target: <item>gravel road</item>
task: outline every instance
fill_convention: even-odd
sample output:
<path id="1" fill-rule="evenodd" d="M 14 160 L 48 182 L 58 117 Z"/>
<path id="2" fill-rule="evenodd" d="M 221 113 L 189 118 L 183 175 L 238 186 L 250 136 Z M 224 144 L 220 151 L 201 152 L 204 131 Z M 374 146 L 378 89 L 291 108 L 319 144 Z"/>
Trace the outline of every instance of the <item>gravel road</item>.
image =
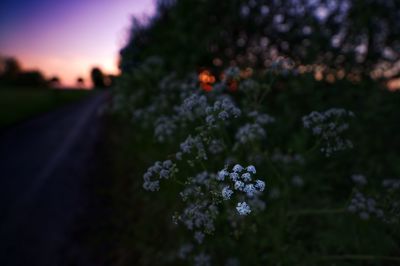
<path id="1" fill-rule="evenodd" d="M 83 184 L 86 170 L 91 164 L 90 160 L 93 156 L 93 150 L 101 123 L 100 111 L 106 102 L 108 92 L 100 92 L 78 103 L 64 107 L 0 133 L 0 265 L 5 266 L 25 265 L 36 266 L 47 266 L 65 265 L 62 258 L 63 248 L 71 232 L 74 221 L 82 210 L 84 194 Z"/>

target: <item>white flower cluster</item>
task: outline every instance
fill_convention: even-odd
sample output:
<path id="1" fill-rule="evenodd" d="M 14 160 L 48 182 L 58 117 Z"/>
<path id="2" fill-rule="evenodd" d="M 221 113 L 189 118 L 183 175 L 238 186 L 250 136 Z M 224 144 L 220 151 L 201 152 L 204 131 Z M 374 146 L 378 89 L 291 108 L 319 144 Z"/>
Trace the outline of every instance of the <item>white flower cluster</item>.
<path id="1" fill-rule="evenodd" d="M 247 215 L 251 213 L 251 210 L 249 205 L 245 202 L 240 202 L 238 203 L 236 208 L 239 214 L 242 215 Z"/>
<path id="2" fill-rule="evenodd" d="M 265 182 L 261 180 L 255 180 L 253 176 L 256 174 L 256 168 L 251 165 L 245 168 L 237 163 L 229 173 L 226 169 L 220 171 L 217 175 L 204 171 L 199 173 L 193 177 L 188 177 L 184 183 L 184 187 L 180 194 L 182 201 L 186 204 L 181 213 L 175 215 L 174 220 L 182 224 L 189 230 L 193 232 L 193 243 L 201 245 L 205 238 L 205 234 L 209 234 L 215 231 L 215 221 L 221 215 L 220 205 L 226 203 L 235 196 L 236 203 L 233 209 L 236 211 L 238 217 L 250 214 L 253 210 L 264 209 L 265 204 L 259 197 L 265 189 Z M 179 257 L 184 258 L 193 251 L 193 246 L 189 245 L 184 245 L 178 252 Z M 159 162 L 149 170 L 150 173 L 162 171 Z"/>
<path id="3" fill-rule="evenodd" d="M 195 94 L 191 94 L 190 96 L 184 99 L 182 104 L 179 106 L 175 108 L 176 112 L 180 119 L 184 120 L 186 119 L 192 121 L 199 117 L 200 117 L 204 116 L 206 108 L 208 107 L 208 103 L 207 98 L 205 95 Z"/>
<path id="4" fill-rule="evenodd" d="M 195 238 L 198 238 L 198 236 L 196 237 L 197 232 L 201 231 L 207 233 L 212 233 L 215 229 L 214 223 L 217 216 L 219 214 L 218 207 L 213 203 L 208 200 L 204 200 L 200 201 L 197 199 L 191 199 L 194 201 L 188 201 L 188 204 L 180 215 L 179 214 L 178 220 L 186 226 L 186 228 L 192 231 L 196 230 L 195 233 Z"/>
<path id="5" fill-rule="evenodd" d="M 154 129 L 156 139 L 160 142 L 163 142 L 168 139 L 172 141 L 174 133 L 185 129 L 190 129 L 194 126 L 193 123 L 204 122 L 199 126 L 204 128 L 201 134 L 207 134 L 206 130 L 214 129 L 224 125 L 234 118 L 238 118 L 241 114 L 241 110 L 237 108 L 232 100 L 229 96 L 219 96 L 217 100 L 212 104 L 209 104 L 208 99 L 205 95 L 201 95 L 199 92 L 195 93 L 191 92 L 187 97 L 182 99 L 182 104 L 175 106 L 171 106 L 173 115 L 168 116 L 162 115 L 161 117 L 155 118 Z M 216 142 L 214 142 L 210 151 L 214 154 L 220 152 L 220 147 L 217 147 Z M 154 111 L 146 112 L 154 116 L 153 113 L 158 110 L 156 105 L 152 104 L 154 107 Z M 179 157 L 182 154 L 178 154 Z"/>
<path id="6" fill-rule="evenodd" d="M 225 145 L 222 139 L 212 139 L 209 144 L 208 147 L 208 151 L 212 154 L 218 154 L 224 151 Z"/>
<path id="7" fill-rule="evenodd" d="M 163 179 L 168 179 L 176 173 L 177 171 L 175 164 L 170 160 L 167 160 L 163 162 L 158 161 L 152 166 L 148 168 L 147 172 L 145 173 L 143 177 L 144 181 L 143 186 L 144 189 L 150 191 L 158 191 L 159 189 L 159 180 L 154 180 L 154 178 Z"/>
<path id="8" fill-rule="evenodd" d="M 160 116 L 155 122 L 154 130 L 154 134 L 156 138 L 159 142 L 164 142 L 167 138 L 172 136 L 176 129 L 176 125 L 174 119 L 171 118 L 166 116 Z"/>
<path id="9" fill-rule="evenodd" d="M 387 189 L 393 191 L 400 189 L 400 179 L 384 179 L 382 182 L 382 186 Z"/>
<path id="10" fill-rule="evenodd" d="M 190 134 L 180 145 L 180 150 L 176 155 L 177 160 L 182 160 L 182 155 L 185 154 L 192 154 L 193 151 L 195 151 L 195 157 L 196 159 L 200 159 L 207 160 L 207 156 L 205 147 L 204 146 L 203 142 L 200 136 L 198 136 L 192 137 Z"/>
<path id="11" fill-rule="evenodd" d="M 249 118 L 253 118 L 255 122 L 256 123 L 260 125 L 265 125 L 276 122 L 275 121 L 275 118 L 267 114 L 258 112 L 259 111 L 252 111 L 246 114 Z"/>
<path id="12" fill-rule="evenodd" d="M 252 165 L 248 166 L 245 168 L 238 164 L 233 167 L 230 173 L 226 168 L 218 172 L 216 179 L 221 182 L 228 181 L 229 185 L 224 186 L 221 191 L 222 200 L 226 201 L 230 200 L 235 193 L 234 191 L 239 194 L 240 201 L 236 204 L 236 209 L 239 215 L 247 215 L 251 212 L 251 208 L 249 204 L 245 201 L 245 197 L 254 203 L 259 200 L 258 197 L 260 193 L 264 191 L 265 187 L 265 182 L 258 179 L 254 181 L 253 175 L 256 174 L 256 168 Z"/>
<path id="13" fill-rule="evenodd" d="M 263 139 L 266 137 L 266 133 L 263 127 L 262 127 L 257 123 L 248 123 L 239 128 L 235 136 L 236 139 L 239 143 L 244 144 L 250 143 L 254 141 Z"/>
<path id="14" fill-rule="evenodd" d="M 113 98 L 113 111 L 122 111 L 129 110 L 132 115 L 132 120 L 136 122 L 135 125 L 145 129 L 153 127 L 157 141 L 163 142 L 171 138 L 176 129 L 178 119 L 191 119 L 195 112 L 199 110 L 198 108 L 188 113 L 184 111 L 185 107 L 189 108 L 190 100 L 187 100 L 187 106 L 183 107 L 177 115 L 175 113 L 180 106 L 173 108 L 176 102 L 183 102 L 184 99 L 194 95 L 201 97 L 198 92 L 196 75 L 191 75 L 187 78 L 180 81 L 174 73 L 158 79 L 158 84 L 151 84 L 155 82 L 155 77 L 154 70 L 150 70 L 149 66 L 156 66 L 152 63 L 149 65 L 147 61 L 135 70 L 135 74 L 131 76 L 124 76 L 116 90 L 116 94 Z M 139 84 L 144 77 L 149 80 L 144 87 L 141 87 L 127 93 L 124 89 L 127 85 L 139 78 Z M 173 113 L 172 117 L 165 117 L 166 113 Z M 162 116 L 166 118 L 157 119 Z M 204 96 L 201 100 L 205 101 Z M 185 116 L 179 116 L 180 113 Z"/>
<path id="15" fill-rule="evenodd" d="M 205 233 L 209 234 L 215 231 L 214 223 L 219 213 L 218 206 L 218 202 L 215 202 L 210 195 L 217 189 L 214 175 L 205 171 L 196 175 L 196 176 L 187 178 L 184 188 L 180 193 L 181 198 L 185 205 L 182 212 L 175 217 L 175 221 L 182 223 L 186 228 L 194 233 L 193 237 L 197 244 L 202 244 L 205 237 Z"/>
<path id="16" fill-rule="evenodd" d="M 226 121 L 233 117 L 234 118 L 238 118 L 241 114 L 241 110 L 235 106 L 232 100 L 228 97 L 224 97 L 220 100 L 215 101 L 213 106 L 209 106 L 205 109 L 207 115 L 205 120 L 208 126 L 215 126 L 218 120 L 222 121 Z"/>
<path id="17" fill-rule="evenodd" d="M 304 127 L 311 130 L 313 134 L 319 138 L 321 142 L 321 152 L 328 157 L 335 152 L 345 150 L 353 147 L 352 142 L 342 136 L 344 131 L 346 131 L 349 127 L 348 123 L 342 122 L 341 121 L 346 118 L 350 117 L 354 117 L 353 112 L 338 108 L 333 108 L 323 112 L 319 112 L 313 111 L 308 115 L 302 117 L 303 125 Z"/>
<path id="18" fill-rule="evenodd" d="M 180 193 L 180 195 L 183 201 L 194 200 L 198 199 L 202 196 L 204 196 L 204 192 L 202 190 L 202 186 L 209 190 L 211 185 L 211 182 L 210 182 L 213 177 L 213 175 L 205 171 L 204 171 L 194 176 L 196 177 L 189 177 L 185 183 L 185 188 Z"/>
<path id="19" fill-rule="evenodd" d="M 359 214 L 360 218 L 366 220 L 373 216 L 377 217 L 382 221 L 388 224 L 394 224 L 398 223 L 400 216 L 400 206 L 399 195 L 397 191 L 400 187 L 400 179 L 384 179 L 382 182 L 383 191 L 375 191 L 375 193 L 379 193 L 374 197 L 366 197 L 358 190 L 360 189 L 368 184 L 368 180 L 365 176 L 358 174 L 350 176 L 351 178 L 358 188 L 355 188 L 352 198 L 348 206 L 348 211 Z"/>
<path id="20" fill-rule="evenodd" d="M 373 215 L 374 215 L 378 218 L 383 218 L 384 214 L 383 210 L 379 208 L 378 209 L 377 203 L 375 199 L 371 197 L 366 198 L 360 191 L 356 190 L 348 206 L 348 211 L 355 213 L 358 213 L 359 217 L 364 220 L 368 220 L 372 214 Z"/>

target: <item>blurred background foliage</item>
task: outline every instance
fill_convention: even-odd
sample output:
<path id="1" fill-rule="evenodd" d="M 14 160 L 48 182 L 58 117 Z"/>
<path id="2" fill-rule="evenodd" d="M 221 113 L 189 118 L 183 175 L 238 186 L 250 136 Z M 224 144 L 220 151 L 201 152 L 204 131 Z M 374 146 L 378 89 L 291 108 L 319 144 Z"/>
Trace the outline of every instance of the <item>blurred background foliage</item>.
<path id="1" fill-rule="evenodd" d="M 356 79 L 369 77 L 380 78 L 388 78 L 398 75 L 400 42 L 400 2 L 393 0 L 368 0 L 364 1 L 332 0 L 299 0 L 245 1 L 241 0 L 221 1 L 159 0 L 157 6 L 157 14 L 145 21 L 134 19 L 128 44 L 121 51 L 121 68 L 126 71 L 133 68 L 149 56 L 159 56 L 166 62 L 168 70 L 183 72 L 188 71 L 196 67 L 226 67 L 233 64 L 248 67 L 268 67 L 280 56 L 288 57 L 298 66 L 312 65 L 308 71 L 320 70 L 326 74 L 340 72 L 339 76 L 352 74 Z"/>

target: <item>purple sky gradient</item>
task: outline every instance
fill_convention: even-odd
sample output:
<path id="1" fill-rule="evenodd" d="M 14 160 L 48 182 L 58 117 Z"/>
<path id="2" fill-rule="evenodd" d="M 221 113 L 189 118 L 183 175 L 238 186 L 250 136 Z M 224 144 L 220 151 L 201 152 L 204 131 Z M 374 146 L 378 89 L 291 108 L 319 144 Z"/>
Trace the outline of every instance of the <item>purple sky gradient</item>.
<path id="1" fill-rule="evenodd" d="M 59 76 L 63 84 L 69 86 L 75 85 L 77 76 L 82 76 L 88 81 L 89 71 L 94 66 L 99 66 L 106 72 L 117 73 L 118 51 L 124 45 L 127 38 L 132 15 L 141 16 L 145 14 L 149 15 L 154 12 L 153 0 L 56 0 L 3 0 L 0 4 L 0 56 L 15 56 L 22 64 L 23 68 L 30 69 L 40 69 L 48 77 L 55 75 Z"/>

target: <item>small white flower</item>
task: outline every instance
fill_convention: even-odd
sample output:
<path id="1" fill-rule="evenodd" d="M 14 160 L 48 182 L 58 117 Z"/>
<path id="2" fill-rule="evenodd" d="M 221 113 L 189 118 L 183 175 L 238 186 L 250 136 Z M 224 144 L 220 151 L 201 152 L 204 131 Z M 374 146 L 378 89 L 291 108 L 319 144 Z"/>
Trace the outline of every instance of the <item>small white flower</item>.
<path id="1" fill-rule="evenodd" d="M 251 181 L 251 177 L 250 173 L 246 173 L 242 174 L 241 178 L 245 181 L 247 182 Z"/>
<path id="2" fill-rule="evenodd" d="M 219 171 L 216 179 L 220 181 L 222 181 L 226 178 L 224 177 L 229 175 L 229 174 L 227 170 L 226 169 L 222 169 L 224 170 Z"/>
<path id="3" fill-rule="evenodd" d="M 168 179 L 169 177 L 170 172 L 168 170 L 164 169 L 160 171 L 160 178 L 163 178 Z"/>
<path id="4" fill-rule="evenodd" d="M 239 179 L 239 175 L 238 174 L 234 172 L 235 173 L 230 173 L 230 177 L 232 181 L 237 181 Z"/>
<path id="5" fill-rule="evenodd" d="M 263 127 L 256 123 L 248 123 L 239 128 L 235 135 L 236 140 L 242 144 L 245 144 L 249 142 L 261 140 L 265 138 L 266 137 L 266 133 Z"/>
<path id="6" fill-rule="evenodd" d="M 236 208 L 240 216 L 241 215 L 247 215 L 252 212 L 251 211 L 251 210 L 249 206 L 246 202 L 240 202 L 238 203 Z"/>
<path id="7" fill-rule="evenodd" d="M 143 188 L 146 190 L 154 192 L 154 191 L 158 191 L 160 187 L 159 185 L 159 181 L 158 180 L 154 181 L 146 180 L 143 184 Z"/>
<path id="8" fill-rule="evenodd" d="M 321 142 L 321 146 L 320 151 L 328 157 L 334 153 L 340 151 L 353 148 L 353 145 L 350 140 L 343 137 L 343 132 L 349 129 L 349 124 L 344 121 L 345 118 L 352 117 L 352 112 L 337 108 L 332 108 L 324 112 L 318 112 L 314 111 L 307 115 L 302 118 L 304 127 L 310 129 L 314 135 L 319 136 Z"/>
<path id="9" fill-rule="evenodd" d="M 163 167 L 166 168 L 171 168 L 173 164 L 171 160 L 167 160 L 163 162 Z"/>
<path id="10" fill-rule="evenodd" d="M 244 168 L 239 164 L 237 164 L 233 167 L 233 171 L 235 172 L 239 172 L 243 171 Z"/>
<path id="11" fill-rule="evenodd" d="M 228 200 L 230 199 L 232 194 L 235 193 L 228 187 L 230 186 L 225 186 L 222 191 L 222 196 L 224 200 Z"/>
<path id="12" fill-rule="evenodd" d="M 236 181 L 234 185 L 234 188 L 237 190 L 243 190 L 243 189 L 245 185 L 242 181 Z"/>
<path id="13" fill-rule="evenodd" d="M 265 182 L 261 180 L 256 180 L 256 182 L 255 186 L 258 190 L 262 192 L 263 190 L 264 192 L 265 186 Z"/>
<path id="14" fill-rule="evenodd" d="M 146 172 L 143 176 L 144 180 L 151 180 L 149 179 L 153 176 L 152 175 L 150 172 Z"/>
<path id="15" fill-rule="evenodd" d="M 215 123 L 215 119 L 213 115 L 208 115 L 206 118 L 206 123 L 210 125 L 213 125 Z"/>
<path id="16" fill-rule="evenodd" d="M 256 189 L 254 185 L 253 184 L 249 184 L 245 186 L 243 190 L 247 195 L 249 197 L 253 197 L 255 192 L 256 192 Z"/>
<path id="17" fill-rule="evenodd" d="M 252 165 L 248 165 L 250 166 L 247 166 L 246 170 L 251 173 L 256 174 L 256 168 Z"/>
<path id="18" fill-rule="evenodd" d="M 228 112 L 224 111 L 223 111 L 218 114 L 218 118 L 222 120 L 226 120 L 230 117 L 229 116 Z"/>
<path id="19" fill-rule="evenodd" d="M 199 244 L 203 243 L 204 237 L 205 237 L 204 233 L 200 232 L 201 231 L 196 231 L 194 235 L 194 237 L 198 244 L 199 242 Z"/>

